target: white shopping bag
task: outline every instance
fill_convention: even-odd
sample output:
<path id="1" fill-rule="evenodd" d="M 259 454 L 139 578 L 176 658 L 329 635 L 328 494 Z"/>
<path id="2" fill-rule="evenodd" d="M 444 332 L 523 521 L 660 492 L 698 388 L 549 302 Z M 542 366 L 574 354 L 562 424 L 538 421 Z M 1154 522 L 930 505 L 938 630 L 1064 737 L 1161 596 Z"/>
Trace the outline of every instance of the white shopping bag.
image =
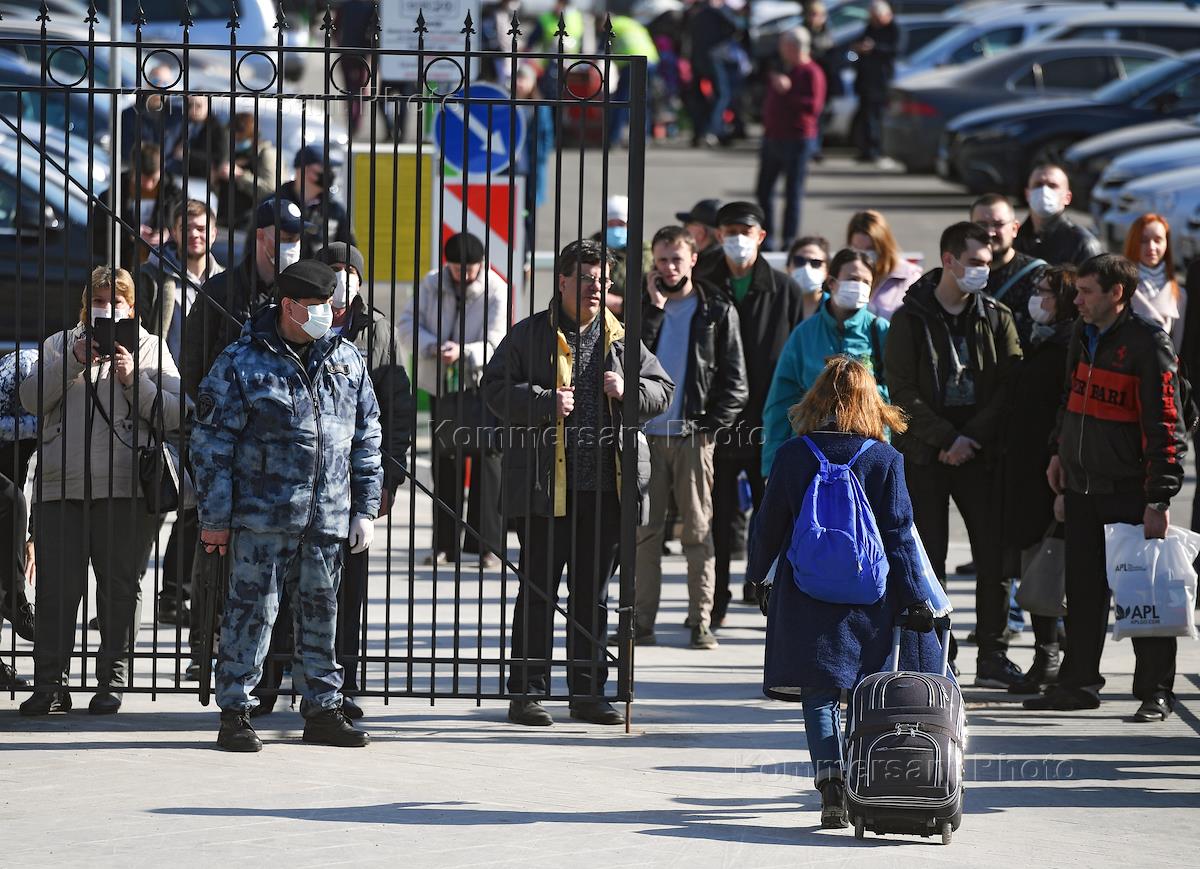
<path id="1" fill-rule="evenodd" d="M 1114 641 L 1126 637 L 1197 637 L 1194 610 L 1198 575 L 1192 565 L 1200 551 L 1200 535 L 1187 529 L 1171 526 L 1165 539 L 1146 540 L 1142 526 L 1121 523 L 1105 525 L 1106 553 L 1108 580 L 1115 604 Z"/>
<path id="2" fill-rule="evenodd" d="M 952 605 L 931 565 L 925 548 L 915 524 L 911 528 L 911 534 L 915 542 L 920 562 L 920 573 L 921 583 L 926 596 L 926 601 L 936 619 L 947 615 L 954 610 Z"/>

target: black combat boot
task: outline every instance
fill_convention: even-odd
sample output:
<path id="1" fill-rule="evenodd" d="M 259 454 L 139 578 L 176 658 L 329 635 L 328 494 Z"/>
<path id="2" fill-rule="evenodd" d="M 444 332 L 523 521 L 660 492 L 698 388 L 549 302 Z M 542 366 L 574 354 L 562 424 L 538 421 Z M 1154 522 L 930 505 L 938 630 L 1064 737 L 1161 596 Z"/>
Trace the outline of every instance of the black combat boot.
<path id="1" fill-rule="evenodd" d="M 1045 686 L 1057 683 L 1061 661 L 1060 646 L 1056 643 L 1043 645 L 1035 647 L 1035 658 L 1030 668 L 1021 680 L 1009 686 L 1008 693 L 1032 695 L 1040 693 Z"/>
<path id="2" fill-rule="evenodd" d="M 262 750 L 263 745 L 250 722 L 250 716 L 248 712 L 240 711 L 221 711 L 221 725 L 217 743 L 218 747 L 226 751 L 239 752 L 257 752 Z"/>
<path id="3" fill-rule="evenodd" d="M 363 747 L 370 743 L 369 733 L 355 727 L 350 723 L 341 707 L 329 708 L 325 709 L 306 719 L 303 735 L 303 742 L 341 747 Z"/>

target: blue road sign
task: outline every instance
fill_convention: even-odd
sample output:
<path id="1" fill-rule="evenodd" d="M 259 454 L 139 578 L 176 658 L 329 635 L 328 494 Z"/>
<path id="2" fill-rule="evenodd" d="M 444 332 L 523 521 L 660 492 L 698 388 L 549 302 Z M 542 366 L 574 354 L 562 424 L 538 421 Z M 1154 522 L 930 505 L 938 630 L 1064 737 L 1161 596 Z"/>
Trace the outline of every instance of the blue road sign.
<path id="1" fill-rule="evenodd" d="M 434 119 L 434 143 L 449 165 L 461 172 L 481 175 L 505 171 L 523 146 L 526 134 L 524 117 L 508 100 L 511 96 L 506 89 L 487 83 L 475 83 L 470 86 L 470 105 L 447 101 Z M 462 99 L 464 92 L 461 88 L 451 96 L 455 99 Z M 499 101 L 487 103 L 476 102 L 477 99 Z"/>

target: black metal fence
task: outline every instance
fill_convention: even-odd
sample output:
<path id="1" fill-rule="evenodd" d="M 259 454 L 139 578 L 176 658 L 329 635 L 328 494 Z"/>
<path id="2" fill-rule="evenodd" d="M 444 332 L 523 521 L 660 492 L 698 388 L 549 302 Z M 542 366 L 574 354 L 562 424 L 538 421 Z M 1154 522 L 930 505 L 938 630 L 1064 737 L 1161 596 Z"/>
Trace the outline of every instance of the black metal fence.
<path id="1" fill-rule="evenodd" d="M 341 603 L 360 623 L 338 650 L 363 696 L 506 698 L 514 598 L 525 577 L 511 533 L 529 538 L 531 518 L 506 515 L 504 491 L 487 491 L 498 456 L 464 435 L 440 450 L 429 426 L 471 427 L 460 416 L 496 343 L 485 336 L 479 360 L 427 352 L 428 329 L 466 336 L 469 305 L 455 303 L 441 244 L 453 231 L 470 230 L 484 241 L 483 274 L 502 278 L 503 296 L 483 293 L 484 321 L 501 305 L 500 330 L 545 308 L 559 278 L 532 266 L 538 237 L 555 250 L 598 229 L 606 248 L 604 202 L 611 193 L 629 195 L 627 287 L 641 288 L 641 214 L 647 90 L 645 58 L 611 55 L 612 26 L 598 29 L 599 54 L 573 54 L 563 19 L 538 50 L 528 50 L 520 20 L 507 22 L 504 50 L 482 45 L 470 15 L 461 26 L 461 50 L 427 47 L 424 15 L 412 23 L 415 48 L 382 45 L 377 4 L 357 49 L 339 35 L 339 16 L 326 7 L 313 46 L 284 40 L 290 23 L 279 9 L 275 45 L 242 45 L 237 3 L 230 4 L 226 42 L 198 41 L 196 18 L 183 0 L 177 42 L 149 41 L 140 1 L 129 14 L 132 39 L 111 43 L 93 4 L 83 22 L 63 22 L 43 5 L 35 22 L 0 21 L 0 279 L 6 283 L 0 340 L 23 355 L 3 360 L 14 371 L 5 415 L 12 424 L 0 472 L 32 492 L 37 641 L 5 636 L 2 656 L 27 678 L 78 690 L 105 686 L 129 692 L 196 692 L 188 667 L 198 657 L 203 626 L 182 611 L 204 571 L 194 510 L 151 516 L 139 482 L 139 462 L 159 433 L 186 459 L 190 416 L 213 352 L 237 336 L 290 256 L 279 198 L 268 226 L 258 226 L 256 206 L 287 182 L 307 225 L 298 237 L 306 256 L 334 241 L 355 239 L 366 258 L 360 293 L 368 317 L 388 319 L 391 328 L 367 328 L 358 342 L 379 380 L 387 479 L 401 483 L 364 564 L 363 587 Z M 550 697 L 569 697 L 565 669 L 614 666 L 616 677 L 586 693 L 627 702 L 632 696 L 632 617 L 636 498 L 621 499 L 618 622 L 619 643 L 605 650 L 606 636 L 589 636 L 599 654 L 552 655 Z M 141 325 L 130 372 L 122 372 L 109 341 L 123 336 L 116 305 L 103 311 L 88 291 L 97 266 L 114 286 L 123 267 L 136 288 L 132 317 Z M 463 547 L 488 552 L 479 525 L 500 527 L 500 565 L 428 558 L 427 527 L 441 515 L 463 530 Z M 532 598 L 549 600 L 552 632 L 604 623 L 539 588 L 526 588 Z M 15 511 L 7 568 L 18 574 L 27 529 Z M 479 524 L 464 519 L 464 472 L 482 493 Z M 620 432 L 625 479 L 635 479 L 633 430 Z M 637 365 L 626 373 L 625 418 L 636 419 Z M 641 334 L 637 304 L 624 311 L 629 343 Z M 395 127 L 415 114 L 416 140 L 404 147 Z M 224 276 L 188 247 L 205 238 Z M 420 321 L 430 288 L 437 292 L 435 325 Z M 433 383 L 432 417 L 416 399 L 422 383 Z M 628 148 L 610 146 L 614 126 L 627 124 Z M 292 658 L 278 643 L 267 666 L 286 667 Z M 10 609 L 21 600 L 19 575 L 7 594 Z M 546 93 L 525 87 L 527 64 Z M 387 69 L 411 70 L 412 79 L 387 80 Z M 413 385 L 396 389 L 401 364 Z M 252 485 L 256 469 L 244 468 L 238 481 Z"/>

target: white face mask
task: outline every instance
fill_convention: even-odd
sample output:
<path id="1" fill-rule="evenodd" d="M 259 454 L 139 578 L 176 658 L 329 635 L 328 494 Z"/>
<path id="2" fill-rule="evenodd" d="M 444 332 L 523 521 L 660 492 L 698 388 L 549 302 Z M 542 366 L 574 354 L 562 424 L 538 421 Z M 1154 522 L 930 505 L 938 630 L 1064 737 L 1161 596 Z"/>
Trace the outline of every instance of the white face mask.
<path id="1" fill-rule="evenodd" d="M 299 241 L 285 243 L 277 243 L 275 260 L 278 270 L 281 272 L 300 260 L 301 246 Z"/>
<path id="2" fill-rule="evenodd" d="M 834 304 L 843 310 L 856 311 L 861 309 L 867 305 L 870 299 L 871 285 L 861 281 L 839 281 L 832 297 Z"/>
<path id="3" fill-rule="evenodd" d="M 826 276 L 825 270 L 807 265 L 801 268 L 792 270 L 791 275 L 805 293 L 814 293 L 821 289 Z"/>
<path id="4" fill-rule="evenodd" d="M 1052 312 L 1046 310 L 1042 305 L 1042 296 L 1036 293 L 1028 299 L 1028 311 L 1031 318 L 1036 324 L 1046 325 L 1050 323 L 1054 316 Z"/>
<path id="5" fill-rule="evenodd" d="M 747 235 L 730 235 L 723 240 L 723 250 L 728 258 L 739 265 L 744 265 L 752 261 L 759 245 L 754 239 Z"/>
<path id="6" fill-rule="evenodd" d="M 358 295 L 358 278 L 347 270 L 335 271 L 337 282 L 331 301 L 332 307 L 336 310 L 342 310 L 349 306 Z"/>
<path id="7" fill-rule="evenodd" d="M 333 319 L 332 305 L 328 303 L 306 306 L 308 314 L 308 320 L 302 324 L 293 317 L 293 321 L 300 325 L 304 332 L 315 340 L 322 338 L 327 334 L 332 325 Z"/>
<path id="8" fill-rule="evenodd" d="M 963 275 L 957 281 L 960 289 L 967 293 L 981 293 L 986 286 L 989 278 L 989 269 L 985 266 L 965 266 Z"/>
<path id="9" fill-rule="evenodd" d="M 114 320 L 119 320 L 128 318 L 129 311 L 123 304 L 115 308 L 111 305 L 99 307 L 95 306 L 90 308 L 91 322 L 94 323 L 97 319 L 108 318 Z"/>
<path id="10" fill-rule="evenodd" d="M 1061 192 L 1044 185 L 1031 190 L 1028 197 L 1030 206 L 1034 213 L 1044 218 L 1051 217 L 1060 213 L 1064 210 L 1063 196 Z"/>

